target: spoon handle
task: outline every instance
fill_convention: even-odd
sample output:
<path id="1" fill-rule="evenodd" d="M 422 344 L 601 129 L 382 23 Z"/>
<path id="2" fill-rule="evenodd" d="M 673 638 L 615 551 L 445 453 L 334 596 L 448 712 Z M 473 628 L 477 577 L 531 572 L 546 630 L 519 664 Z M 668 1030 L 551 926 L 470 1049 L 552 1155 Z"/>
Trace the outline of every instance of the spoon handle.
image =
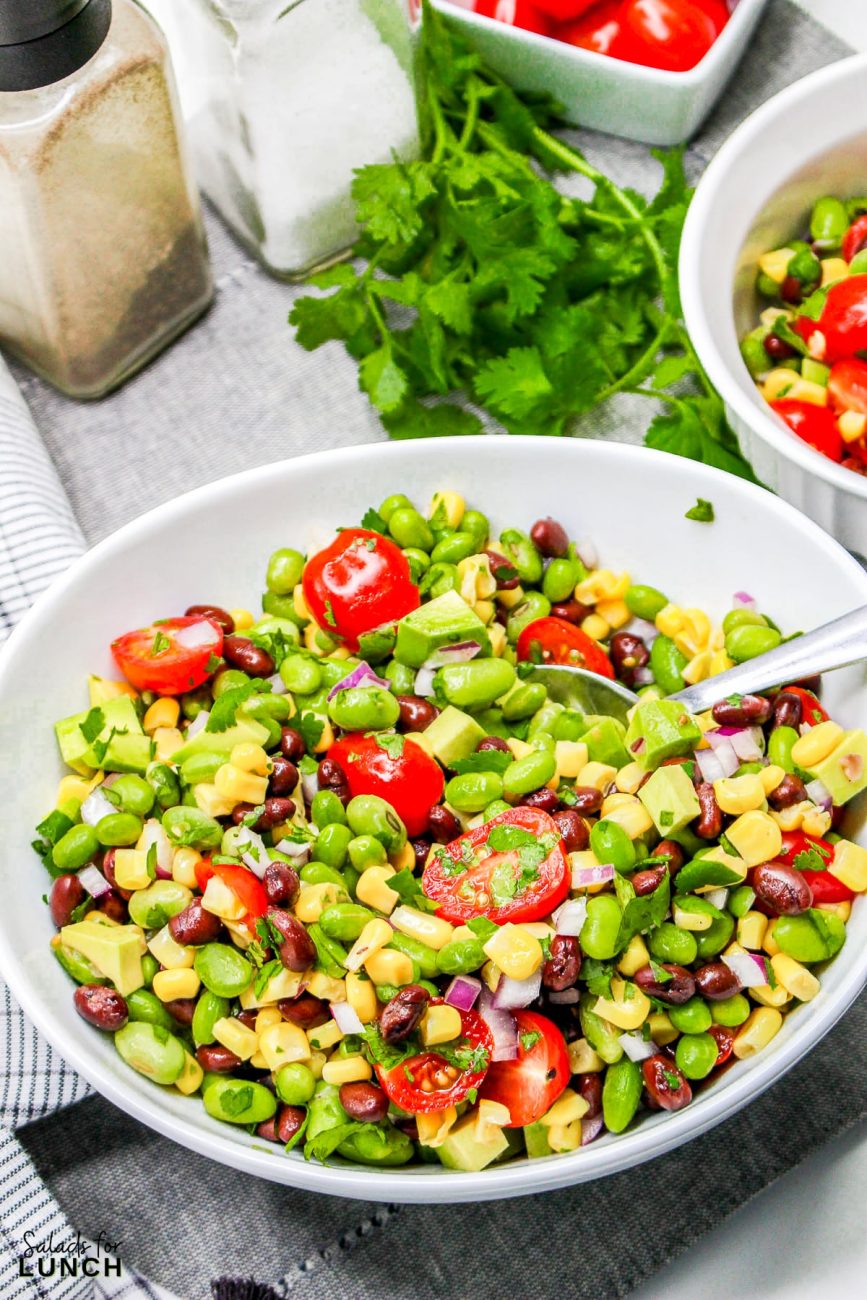
<path id="1" fill-rule="evenodd" d="M 788 683 L 826 671 L 846 666 L 867 659 L 867 606 L 857 609 L 823 626 L 784 643 L 776 648 L 711 678 L 706 679 L 669 697 L 683 703 L 686 709 L 693 713 L 703 713 L 716 702 L 734 694 L 745 694 Z"/>

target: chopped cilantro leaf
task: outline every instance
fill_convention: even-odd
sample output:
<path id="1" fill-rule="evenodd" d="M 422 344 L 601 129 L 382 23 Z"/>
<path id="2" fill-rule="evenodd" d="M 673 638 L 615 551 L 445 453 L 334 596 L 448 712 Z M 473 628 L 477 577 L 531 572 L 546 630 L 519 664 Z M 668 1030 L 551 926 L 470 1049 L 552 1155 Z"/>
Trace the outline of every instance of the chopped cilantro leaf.
<path id="1" fill-rule="evenodd" d="M 437 904 L 434 900 L 428 899 L 422 890 L 421 881 L 415 876 L 410 868 L 405 867 L 388 879 L 388 886 L 397 892 L 403 904 L 411 905 L 418 910 L 427 911 L 436 911 Z"/>
<path id="2" fill-rule="evenodd" d="M 386 522 L 378 512 L 372 507 L 367 509 L 361 521 L 361 528 L 388 536 L 388 526 Z M 368 543 L 373 542 L 375 547 L 375 539 L 368 539 Z"/>
<path id="3" fill-rule="evenodd" d="M 295 722 L 296 727 L 302 736 L 307 750 L 313 751 L 323 735 L 325 720 L 310 712 L 304 712 Z"/>
<path id="4" fill-rule="evenodd" d="M 257 998 L 261 996 L 272 978 L 283 968 L 280 960 L 276 959 L 264 964 L 257 975 L 254 987 L 254 993 Z"/>
<path id="5" fill-rule="evenodd" d="M 377 732 L 372 733 L 378 746 L 384 750 L 391 759 L 395 760 L 399 758 L 404 754 L 405 737 L 401 734 L 394 732 Z"/>
<path id="6" fill-rule="evenodd" d="M 80 725 L 79 729 L 84 738 L 89 744 L 96 740 L 103 730 L 105 726 L 105 716 L 103 710 L 97 707 L 90 710 Z"/>
<path id="7" fill-rule="evenodd" d="M 334 628 L 338 625 L 334 613 L 332 603 L 330 599 L 326 599 L 324 606 L 325 619 L 330 628 Z"/>
<path id="8" fill-rule="evenodd" d="M 698 522 L 709 523 L 714 522 L 715 517 L 713 504 L 709 501 L 698 497 L 696 504 L 686 512 L 684 518 Z"/>
<path id="9" fill-rule="evenodd" d="M 206 674 L 210 675 L 217 671 L 223 661 L 220 657 L 212 653 L 211 653 L 207 661 L 205 668 Z"/>
<path id="10" fill-rule="evenodd" d="M 671 981 L 674 977 L 670 972 L 656 962 L 651 957 L 650 965 L 653 978 L 657 983 L 664 984 Z"/>
<path id="11" fill-rule="evenodd" d="M 542 1036 L 539 1031 L 533 1030 L 519 1033 L 519 1038 L 523 1051 L 526 1053 L 530 1051 L 536 1042 L 540 1040 Z"/>
<path id="12" fill-rule="evenodd" d="M 497 852 L 506 852 L 523 847 L 534 846 L 537 842 L 534 835 L 520 827 L 508 824 L 500 824 L 492 827 L 487 840 L 488 847 Z"/>
<path id="13" fill-rule="evenodd" d="M 270 683 L 254 678 L 248 682 L 225 691 L 215 700 L 210 712 L 205 729 L 209 733 L 218 733 L 226 731 L 235 724 L 238 709 L 245 701 L 253 696 L 270 690 Z"/>
<path id="14" fill-rule="evenodd" d="M 157 657 L 171 648 L 171 639 L 159 630 L 154 637 L 149 654 L 150 657 Z"/>
<path id="15" fill-rule="evenodd" d="M 265 805 L 261 804 L 251 809 L 242 819 L 241 824 L 250 829 L 254 828 L 256 824 L 265 811 Z"/>
<path id="16" fill-rule="evenodd" d="M 497 931 L 499 927 L 486 917 L 478 916 L 469 919 L 466 924 L 469 929 L 481 939 L 483 943 L 492 937 Z"/>
<path id="17" fill-rule="evenodd" d="M 802 871 L 823 871 L 826 867 L 826 863 L 818 850 L 818 846 L 814 846 L 797 854 L 793 861 L 793 865 L 796 870 Z"/>
<path id="18" fill-rule="evenodd" d="M 157 847 L 156 843 L 152 843 L 147 850 L 146 863 L 146 870 L 148 875 L 152 880 L 156 878 L 157 856 Z"/>
<path id="19" fill-rule="evenodd" d="M 500 775 L 514 762 L 513 755 L 497 750 L 487 750 L 479 753 L 474 753 L 464 758 L 454 760 L 449 766 L 452 771 L 459 775 L 482 772 L 494 772 Z"/>

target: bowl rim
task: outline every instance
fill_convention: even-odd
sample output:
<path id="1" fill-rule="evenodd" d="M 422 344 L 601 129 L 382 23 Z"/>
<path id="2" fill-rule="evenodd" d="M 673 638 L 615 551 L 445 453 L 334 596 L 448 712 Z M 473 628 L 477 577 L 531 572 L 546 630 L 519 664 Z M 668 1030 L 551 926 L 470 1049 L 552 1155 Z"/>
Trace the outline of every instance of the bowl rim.
<path id="1" fill-rule="evenodd" d="M 740 1063 L 748 1068 L 715 1091 L 707 1092 L 698 1105 L 666 1116 L 660 1124 L 642 1125 L 627 1137 L 544 1160 L 513 1162 L 473 1173 L 415 1166 L 387 1171 L 291 1159 L 275 1160 L 275 1151 L 243 1143 L 203 1126 L 199 1117 L 179 1118 L 162 1106 L 150 1087 L 140 1095 L 68 1037 L 65 1018 L 51 1010 L 0 928 L 0 970 L 22 1008 L 62 1058 L 81 1074 L 100 1094 L 154 1130 L 189 1149 L 236 1169 L 306 1190 L 357 1199 L 418 1203 L 450 1203 L 494 1199 L 557 1189 L 618 1172 L 673 1149 L 711 1128 L 767 1089 L 824 1037 L 861 992 L 867 975 L 867 946 L 856 963 L 828 992 L 805 1032 L 794 1034 L 775 1050 Z M 245 470 L 183 493 L 129 521 L 85 553 L 39 597 L 0 650 L 0 700 L 10 664 L 71 582 L 88 575 L 119 550 L 146 537 L 152 528 L 163 529 L 192 506 L 218 503 L 238 490 L 321 464 L 350 474 L 353 462 L 384 456 L 392 468 L 426 452 L 426 444 L 413 441 L 399 444 L 374 443 L 313 453 Z M 848 571 L 867 596 L 867 572 L 832 538 L 793 507 L 765 489 L 711 467 L 688 460 L 688 472 L 712 497 L 714 488 L 723 488 L 775 516 L 798 524 L 830 562 Z M 667 453 L 622 443 L 574 439 L 543 442 L 544 455 L 593 456 L 611 464 L 612 481 L 632 463 L 664 465 L 667 475 L 677 471 L 679 459 Z M 445 453 L 489 440 L 490 435 L 438 439 Z M 541 450 L 538 437 L 512 435 L 508 443 L 537 455 Z"/>
<path id="2" fill-rule="evenodd" d="M 857 53 L 827 65 L 786 87 L 747 117 L 726 140 L 700 179 L 685 222 L 679 258 L 679 275 L 684 321 L 698 355 L 710 379 L 724 401 L 750 429 L 788 461 L 794 462 L 803 472 L 817 476 L 848 495 L 867 499 L 867 478 L 833 462 L 797 437 L 769 408 L 757 391 L 748 392 L 744 383 L 749 374 L 743 366 L 743 375 L 735 375 L 721 355 L 710 324 L 711 312 L 700 291 L 708 219 L 721 201 L 729 182 L 730 167 L 750 153 L 754 143 L 796 103 L 822 93 L 842 79 L 867 75 L 867 53 Z"/>
<path id="3" fill-rule="evenodd" d="M 766 6 L 769 0 L 740 0 L 723 30 L 700 61 L 693 68 L 681 72 L 659 69 L 614 58 L 606 54 L 571 45 L 558 39 L 511 25 L 468 9 L 458 2 L 453 4 L 448 0 L 433 0 L 434 7 L 449 16 L 457 14 L 460 21 L 469 26 L 479 26 L 484 30 L 495 30 L 506 38 L 527 43 L 544 51 L 553 47 L 566 52 L 578 66 L 600 68 L 615 65 L 618 75 L 638 86 L 695 89 L 712 79 L 718 68 L 741 37 L 741 29 L 748 20 L 746 16 Z"/>

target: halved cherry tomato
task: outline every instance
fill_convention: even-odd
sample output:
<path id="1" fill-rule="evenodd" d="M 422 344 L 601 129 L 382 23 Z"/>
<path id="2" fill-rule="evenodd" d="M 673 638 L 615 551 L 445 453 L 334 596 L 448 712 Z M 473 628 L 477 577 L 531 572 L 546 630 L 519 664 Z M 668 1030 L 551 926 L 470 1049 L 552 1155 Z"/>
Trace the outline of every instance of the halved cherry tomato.
<path id="1" fill-rule="evenodd" d="M 537 5 L 527 0 L 477 0 L 474 11 L 482 15 L 509 25 L 543 35 L 549 35 L 551 31 L 551 23 L 542 3 Z"/>
<path id="2" fill-rule="evenodd" d="M 517 643 L 517 656 L 519 660 L 584 668 L 599 675 L 613 679 L 615 674 L 609 657 L 594 640 L 579 628 L 562 619 L 550 616 L 535 620 L 526 626 L 520 634 Z"/>
<path id="3" fill-rule="evenodd" d="M 476 1011 L 460 1011 L 462 1041 L 456 1050 L 476 1056 L 476 1068 L 459 1068 L 434 1049 L 423 1050 L 388 1069 L 377 1063 L 374 1070 L 385 1093 L 395 1105 L 412 1114 L 428 1113 L 447 1109 L 463 1100 L 472 1089 L 478 1089 L 487 1074 L 493 1049 L 493 1038 L 487 1023 Z M 446 1082 L 443 1071 L 451 1072 L 457 1069 L 457 1075 Z M 441 1005 L 444 999 L 431 999 L 430 1005 Z M 424 1088 L 425 1081 L 434 1085 L 429 1091 Z"/>
<path id="4" fill-rule="evenodd" d="M 420 605 L 419 589 L 412 583 L 408 559 L 394 542 L 373 531 L 359 528 L 342 530 L 332 544 L 310 558 L 305 568 L 302 581 L 305 600 L 317 624 L 341 638 L 350 649 L 357 649 L 361 634 L 395 622 Z"/>
<path id="5" fill-rule="evenodd" d="M 832 367 L 828 382 L 829 401 L 837 414 L 848 409 L 867 415 L 867 362 L 855 359 L 838 362 Z"/>
<path id="6" fill-rule="evenodd" d="M 809 322 L 813 330 L 819 329 L 825 339 L 825 353 L 823 359 L 829 365 L 867 352 L 867 275 L 861 274 L 849 277 L 834 284 L 829 290 L 819 322 Z M 802 334 L 804 329 L 799 322 L 799 329 Z"/>
<path id="7" fill-rule="evenodd" d="M 818 871 L 806 868 L 803 858 L 798 868 L 802 870 L 813 893 L 813 904 L 852 901 L 857 895 L 828 869 L 833 862 L 835 850 L 834 845 L 821 838 L 809 836 L 801 831 L 783 833 L 783 846 L 776 860 L 794 867 L 799 856 L 805 854 L 816 855 L 823 865 Z"/>
<path id="8" fill-rule="evenodd" d="M 813 905 L 818 906 L 824 903 L 852 902 L 857 894 L 828 870 L 804 872 L 813 894 Z"/>
<path id="9" fill-rule="evenodd" d="M 867 244 L 867 213 L 855 219 L 849 227 L 842 241 L 841 254 L 845 262 L 850 262 Z"/>
<path id="10" fill-rule="evenodd" d="M 555 823 L 549 815 L 535 808 L 518 806 L 436 850 L 425 867 L 422 879 L 423 892 L 438 904 L 437 915 L 459 925 L 474 917 L 485 916 L 497 924 L 538 920 L 549 915 L 568 894 L 571 876 L 569 861 Z"/>
<path id="11" fill-rule="evenodd" d="M 410 736 L 388 736 L 387 749 L 379 743 L 376 735 L 351 733 L 336 742 L 328 751 L 328 757 L 336 760 L 346 774 L 351 795 L 377 795 L 390 803 L 404 823 L 410 837 L 420 836 L 427 828 L 430 810 L 441 798 L 444 787 L 444 776 L 439 764 Z"/>
<path id="12" fill-rule="evenodd" d="M 230 863 L 214 863 L 210 858 L 204 857 L 195 866 L 194 870 L 199 889 L 204 893 L 208 882 L 213 876 L 217 876 L 235 895 L 240 903 L 246 910 L 248 918 L 256 919 L 266 914 L 269 904 L 264 887 L 254 873 L 246 867 Z"/>
<path id="13" fill-rule="evenodd" d="M 622 24 L 621 19 L 622 5 L 620 0 L 611 0 L 597 6 L 576 21 L 558 31 L 559 39 L 574 46 L 614 57 L 626 58 L 619 51 L 622 34 Z"/>
<path id="14" fill-rule="evenodd" d="M 151 690 L 162 695 L 178 695 L 199 686 L 215 671 L 211 658 L 221 656 L 224 636 L 223 630 L 215 621 L 199 616 L 166 619 L 122 635 L 112 642 L 111 649 L 114 658 L 124 676 L 137 690 Z M 194 627 L 201 630 L 201 637 L 184 631 Z M 197 644 L 184 644 L 185 637 L 189 638 Z"/>
<path id="15" fill-rule="evenodd" d="M 622 10 L 622 35 L 616 56 L 631 62 L 675 72 L 686 71 L 697 65 L 709 50 L 729 20 L 729 12 L 723 0 L 628 0 Z"/>
<path id="16" fill-rule="evenodd" d="M 796 435 L 815 449 L 833 461 L 838 462 L 842 459 L 843 451 L 842 439 L 833 414 L 827 407 L 823 407 L 799 400 L 784 398 L 770 403 L 773 409 Z"/>
<path id="17" fill-rule="evenodd" d="M 509 1110 L 511 1121 L 506 1127 L 523 1127 L 537 1122 L 550 1108 L 568 1085 L 571 1071 L 565 1039 L 558 1026 L 542 1014 L 528 1010 L 515 1010 L 518 1040 L 517 1057 L 512 1060 L 492 1062 L 480 1093 L 481 1098 L 501 1103 Z"/>
<path id="18" fill-rule="evenodd" d="M 708 1031 L 718 1044 L 718 1055 L 715 1063 L 715 1067 L 722 1065 L 732 1056 L 733 1043 L 738 1031 L 735 1028 L 712 1024 Z"/>
<path id="19" fill-rule="evenodd" d="M 829 715 L 813 691 L 791 683 L 782 688 L 787 694 L 795 695 L 800 699 L 802 707 L 802 723 L 810 727 L 814 726 L 829 720 Z"/>

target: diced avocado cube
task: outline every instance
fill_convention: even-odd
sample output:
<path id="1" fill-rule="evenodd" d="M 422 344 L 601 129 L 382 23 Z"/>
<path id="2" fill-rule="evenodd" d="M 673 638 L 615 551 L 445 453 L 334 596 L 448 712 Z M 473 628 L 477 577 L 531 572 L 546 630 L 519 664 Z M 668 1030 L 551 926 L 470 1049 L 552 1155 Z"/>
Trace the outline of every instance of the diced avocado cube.
<path id="1" fill-rule="evenodd" d="M 537 1158 L 553 1154 L 548 1139 L 548 1126 L 538 1122 L 527 1126 L 523 1130 L 526 1146 L 527 1155 L 532 1158 Z"/>
<path id="2" fill-rule="evenodd" d="M 88 678 L 88 688 L 91 707 L 102 707 L 108 700 L 121 696 L 127 696 L 132 699 L 137 699 L 138 695 L 134 688 L 126 682 L 104 679 L 91 674 Z"/>
<path id="3" fill-rule="evenodd" d="M 61 720 L 55 724 L 55 731 L 61 754 L 66 764 L 85 776 L 103 764 L 92 748 L 96 741 L 104 743 L 115 733 L 114 740 L 122 733 L 143 738 L 144 734 L 133 699 L 126 695 L 119 695 L 108 699 L 97 707 L 102 712 L 103 724 L 98 735 L 90 739 L 81 731 L 81 727 L 94 711 L 83 712 Z M 116 770 L 141 770 L 137 767 Z"/>
<path id="4" fill-rule="evenodd" d="M 475 719 L 453 706 L 447 706 L 429 726 L 424 730 L 423 734 L 429 742 L 436 758 L 446 767 L 451 767 L 453 763 L 472 754 L 481 740 L 485 738 L 486 733 Z"/>
<path id="5" fill-rule="evenodd" d="M 137 773 L 143 776 L 153 756 L 154 746 L 151 738 L 143 734 L 117 733 L 111 739 L 101 764 L 105 771 L 121 773 Z"/>
<path id="6" fill-rule="evenodd" d="M 867 735 L 862 729 L 846 732 L 831 754 L 820 763 L 809 769 L 811 775 L 822 782 L 828 791 L 835 805 L 842 805 L 867 788 Z"/>
<path id="7" fill-rule="evenodd" d="M 473 640 L 482 646 L 482 656 L 491 654 L 490 641 L 484 623 L 456 591 L 452 590 L 421 606 L 403 617 L 398 623 L 394 657 L 399 662 L 418 669 L 437 650 L 444 646 Z"/>
<path id="8" fill-rule="evenodd" d="M 63 946 L 72 949 L 86 957 L 98 971 L 113 983 L 121 995 L 126 996 L 144 985 L 141 959 L 146 950 L 143 933 L 137 925 L 105 925 L 86 920 L 62 927 L 59 937 Z"/>
<path id="9" fill-rule="evenodd" d="M 659 767 L 638 791 L 638 797 L 652 818 L 655 826 L 663 838 L 679 833 L 695 818 L 700 815 L 701 809 L 692 781 L 682 766 Z"/>
<path id="10" fill-rule="evenodd" d="M 243 743 L 262 745 L 268 738 L 270 733 L 265 725 L 251 718 L 237 716 L 235 724 L 221 732 L 208 732 L 206 728 L 201 730 L 171 757 L 174 764 L 181 764 L 194 755 L 201 753 L 223 754 L 227 759 L 235 745 Z"/>
<path id="11" fill-rule="evenodd" d="M 702 733 L 698 724 L 682 705 L 673 700 L 645 700 L 635 706 L 626 735 L 625 744 L 631 760 L 636 761 L 646 770 L 652 770 L 657 767 L 667 758 L 685 755 L 693 751 L 701 739 Z"/>
<path id="12" fill-rule="evenodd" d="M 476 1135 L 475 1115 L 469 1114 L 459 1121 L 436 1150 L 442 1164 L 448 1168 L 469 1172 L 481 1171 L 509 1149 L 509 1141 L 502 1129 L 492 1125 L 488 1127 L 488 1136 L 485 1142 L 480 1142 Z"/>
<path id="13" fill-rule="evenodd" d="M 626 729 L 622 722 L 612 717 L 603 716 L 592 719 L 592 725 L 579 737 L 588 747 L 589 760 L 611 766 L 618 769 L 630 762 L 631 758 L 625 747 L 624 740 Z"/>
<path id="14" fill-rule="evenodd" d="M 830 374 L 830 369 L 827 365 L 805 356 L 802 363 L 801 374 L 804 379 L 824 387 L 828 386 Z"/>

